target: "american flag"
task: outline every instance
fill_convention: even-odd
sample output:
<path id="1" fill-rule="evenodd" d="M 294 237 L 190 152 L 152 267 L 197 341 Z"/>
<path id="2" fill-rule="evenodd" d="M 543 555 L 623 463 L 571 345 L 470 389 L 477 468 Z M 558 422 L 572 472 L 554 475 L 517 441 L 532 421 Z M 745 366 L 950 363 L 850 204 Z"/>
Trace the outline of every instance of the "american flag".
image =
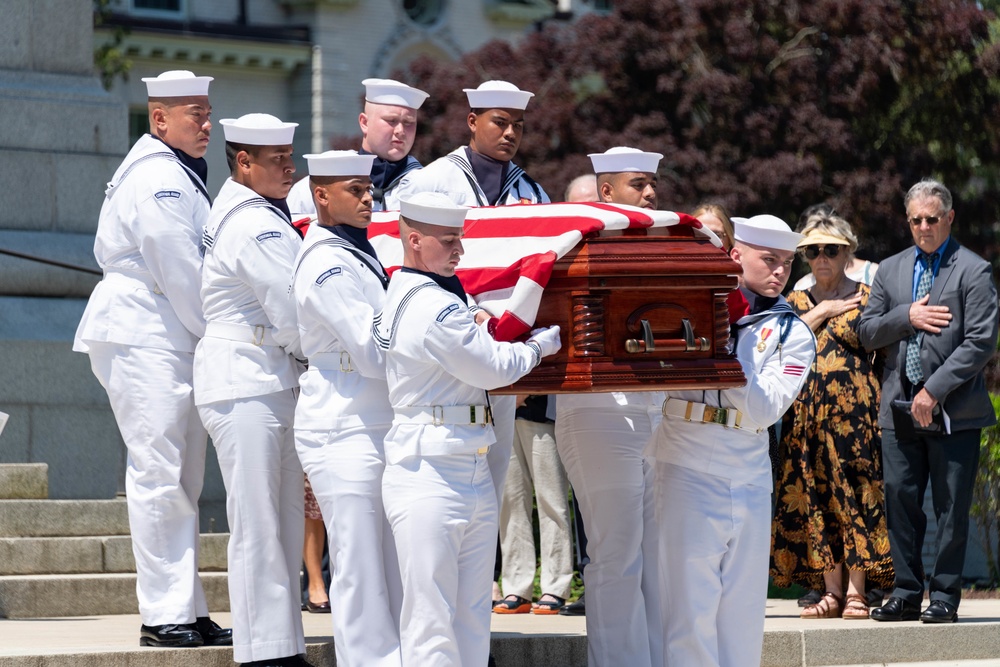
<path id="1" fill-rule="evenodd" d="M 722 242 L 696 219 L 683 213 L 643 209 L 630 206 L 599 203 L 557 203 L 474 208 L 468 212 L 463 240 L 465 252 L 456 272 L 463 286 L 479 306 L 499 317 L 494 336 L 499 340 L 513 340 L 530 331 L 537 314 L 543 290 L 549 279 L 555 262 L 570 251 L 586 236 L 601 231 L 673 226 L 679 224 L 692 226 L 719 248 Z M 374 212 L 368 235 L 384 267 L 391 273 L 402 265 L 403 255 L 398 229 L 398 211 Z"/>

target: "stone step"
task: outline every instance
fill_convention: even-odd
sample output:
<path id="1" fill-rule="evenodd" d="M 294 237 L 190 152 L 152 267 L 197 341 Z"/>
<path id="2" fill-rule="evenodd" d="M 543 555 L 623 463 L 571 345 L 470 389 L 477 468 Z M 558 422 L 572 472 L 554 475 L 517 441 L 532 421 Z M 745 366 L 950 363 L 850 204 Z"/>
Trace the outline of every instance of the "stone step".
<path id="1" fill-rule="evenodd" d="M 136 572 L 131 539 L 127 536 L 93 536 L 84 537 L 0 538 L 0 575 L 76 574 L 91 573 L 119 573 Z M 229 534 L 216 534 L 201 534 L 200 539 L 199 567 L 204 571 L 227 571 L 227 549 Z"/>
<path id="2" fill-rule="evenodd" d="M 48 499 L 48 465 L 44 463 L 12 463 L 10 464 L 0 464 L 0 499 Z"/>
<path id="3" fill-rule="evenodd" d="M 112 535 L 129 535 L 129 528 L 126 504 L 124 497 L 110 500 L 0 500 L 0 537 L 39 537 Z"/>
<path id="4" fill-rule="evenodd" d="M 127 614 L 135 614 L 138 606 L 136 594 L 136 575 L 124 573 L 120 574 L 44 575 L 26 575 L 0 576 L 0 618 L 38 618 Z M 202 572 L 201 578 L 210 611 L 229 611 L 227 576 L 226 572 Z"/>

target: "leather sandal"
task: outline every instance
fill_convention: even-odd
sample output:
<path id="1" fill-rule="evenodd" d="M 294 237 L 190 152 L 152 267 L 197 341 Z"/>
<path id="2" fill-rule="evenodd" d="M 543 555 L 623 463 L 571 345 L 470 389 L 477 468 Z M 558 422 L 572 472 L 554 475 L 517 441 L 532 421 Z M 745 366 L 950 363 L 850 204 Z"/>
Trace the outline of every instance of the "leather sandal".
<path id="1" fill-rule="evenodd" d="M 550 594 L 545 594 L 552 598 L 551 600 L 538 599 L 540 600 L 532 606 L 532 613 L 538 615 L 557 615 L 559 611 L 565 604 L 566 599 Z"/>
<path id="2" fill-rule="evenodd" d="M 842 611 L 842 598 L 831 592 L 825 592 L 818 603 L 807 606 L 800 612 L 800 618 L 807 619 L 825 619 L 840 618 Z"/>
<path id="3" fill-rule="evenodd" d="M 502 614 L 522 614 L 531 612 L 531 601 L 522 597 L 511 594 L 498 602 L 493 608 L 493 613 Z"/>
<path id="4" fill-rule="evenodd" d="M 845 619 L 868 619 L 870 615 L 870 609 L 865 596 L 858 594 L 848 594 L 846 597 L 846 603 L 843 610 L 842 617 Z"/>

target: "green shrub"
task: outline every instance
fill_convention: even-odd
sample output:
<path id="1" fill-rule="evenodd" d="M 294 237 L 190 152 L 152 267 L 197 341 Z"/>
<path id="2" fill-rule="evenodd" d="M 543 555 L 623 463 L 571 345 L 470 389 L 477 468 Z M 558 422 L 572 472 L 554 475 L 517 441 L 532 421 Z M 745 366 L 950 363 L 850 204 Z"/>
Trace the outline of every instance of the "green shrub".
<path id="1" fill-rule="evenodd" d="M 1000 585 L 1000 424 L 983 429 L 978 473 L 973 496 L 971 516 L 975 520 L 988 562 L 990 581 L 992 585 Z M 1000 394 L 991 393 L 991 398 L 995 412 L 1000 412 Z"/>

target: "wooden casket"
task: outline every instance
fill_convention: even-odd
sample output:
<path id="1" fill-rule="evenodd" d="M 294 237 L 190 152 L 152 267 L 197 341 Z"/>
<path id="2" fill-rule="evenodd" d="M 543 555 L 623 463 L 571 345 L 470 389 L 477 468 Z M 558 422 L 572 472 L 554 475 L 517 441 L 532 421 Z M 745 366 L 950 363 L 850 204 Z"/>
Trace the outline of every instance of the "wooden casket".
<path id="1" fill-rule="evenodd" d="M 638 391 L 729 388 L 746 384 L 740 364 L 729 350 L 729 315 L 726 303 L 727 295 L 736 287 L 741 268 L 727 254 L 687 225 L 604 231 L 586 236 L 573 250 L 557 260 L 543 293 L 535 326 L 560 325 L 563 346 L 558 354 L 545 358 L 535 370 L 515 384 L 492 393 L 549 394 L 576 392 Z"/>

